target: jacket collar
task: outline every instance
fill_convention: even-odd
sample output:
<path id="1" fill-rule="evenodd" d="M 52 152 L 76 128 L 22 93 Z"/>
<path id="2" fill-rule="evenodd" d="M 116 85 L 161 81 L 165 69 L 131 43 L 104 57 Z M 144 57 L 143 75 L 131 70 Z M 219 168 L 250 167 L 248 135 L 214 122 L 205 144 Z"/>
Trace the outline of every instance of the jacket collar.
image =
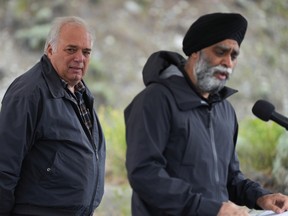
<path id="1" fill-rule="evenodd" d="M 48 88 L 50 92 L 54 98 L 59 98 L 64 97 L 64 96 L 66 93 L 65 89 L 63 87 L 63 83 L 62 83 L 60 78 L 55 70 L 52 65 L 50 61 L 46 55 L 43 55 L 41 59 L 42 71 L 42 73 L 47 84 Z"/>
<path id="2" fill-rule="evenodd" d="M 190 86 L 185 78 L 178 76 L 173 76 L 168 79 L 162 80 L 160 83 L 164 85 L 169 89 L 173 96 L 176 102 L 179 109 L 185 111 L 193 109 L 202 106 L 213 106 L 214 103 L 220 102 L 237 92 L 237 90 L 232 89 L 228 87 L 224 87 L 219 93 L 212 95 L 207 99 L 204 98 L 199 95 L 195 90 L 195 89 Z"/>
<path id="3" fill-rule="evenodd" d="M 219 93 L 212 95 L 207 99 L 203 98 L 196 90 L 194 85 L 188 77 L 184 69 L 184 65 L 186 61 L 184 57 L 179 54 L 175 52 L 165 51 L 159 51 L 152 54 L 148 59 L 142 71 L 144 84 L 147 86 L 153 83 L 160 83 L 166 86 L 170 91 L 174 97 L 178 105 L 179 109 L 186 110 L 194 108 L 198 106 L 208 105 L 209 106 L 221 101 L 225 99 L 231 95 L 237 92 L 237 91 L 228 87 L 224 87 Z"/>

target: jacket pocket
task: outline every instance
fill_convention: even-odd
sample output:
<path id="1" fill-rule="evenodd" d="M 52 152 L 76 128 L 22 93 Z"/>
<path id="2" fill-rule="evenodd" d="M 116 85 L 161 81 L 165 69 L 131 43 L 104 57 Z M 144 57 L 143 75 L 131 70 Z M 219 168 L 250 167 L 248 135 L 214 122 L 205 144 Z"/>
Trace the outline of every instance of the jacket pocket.
<path id="1" fill-rule="evenodd" d="M 73 154 L 69 155 L 63 152 L 59 151 L 55 153 L 53 162 L 48 166 L 43 168 L 42 172 L 43 172 L 42 178 L 40 180 L 40 184 L 45 188 L 51 189 L 70 188 L 77 189 L 81 190 L 86 183 L 87 173 L 91 173 L 91 168 L 92 170 L 91 164 L 89 167 L 89 163 L 82 158 L 81 157 L 77 157 Z M 87 160 L 90 161 L 92 160 Z"/>

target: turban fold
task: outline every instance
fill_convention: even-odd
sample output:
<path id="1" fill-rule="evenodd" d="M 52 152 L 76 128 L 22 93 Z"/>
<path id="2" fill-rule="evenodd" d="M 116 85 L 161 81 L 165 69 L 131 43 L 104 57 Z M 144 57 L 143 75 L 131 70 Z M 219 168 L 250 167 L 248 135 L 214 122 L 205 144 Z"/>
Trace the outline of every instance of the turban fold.
<path id="1" fill-rule="evenodd" d="M 247 27 L 247 21 L 242 15 L 235 13 L 213 13 L 211 14 L 204 15 L 199 18 L 191 25 L 186 34 L 183 40 L 183 50 L 186 55 L 189 56 L 193 53 L 198 51 L 209 46 L 227 39 L 232 39 L 238 42 L 239 47 L 245 35 Z"/>

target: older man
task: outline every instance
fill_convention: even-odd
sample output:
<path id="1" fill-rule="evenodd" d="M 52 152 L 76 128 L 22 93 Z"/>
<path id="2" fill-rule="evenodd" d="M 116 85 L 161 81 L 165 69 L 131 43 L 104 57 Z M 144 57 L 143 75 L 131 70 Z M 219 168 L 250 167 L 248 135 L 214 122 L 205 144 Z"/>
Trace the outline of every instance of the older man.
<path id="1" fill-rule="evenodd" d="M 130 183 L 133 190 L 132 205 L 132 215 L 137 216 L 162 216 L 166 215 L 201 216 L 220 216 L 231 215 L 248 216 L 247 208 L 240 207 L 245 205 L 251 208 L 257 208 L 270 209 L 279 213 L 288 209 L 288 198 L 281 194 L 271 194 L 255 182 L 245 178 L 240 170 L 235 148 L 237 137 L 238 125 L 234 109 L 226 99 L 237 91 L 225 86 L 226 82 L 232 74 L 237 62 L 241 44 L 247 29 L 247 21 L 242 15 L 234 13 L 214 13 L 202 16 L 193 23 L 186 34 L 183 41 L 183 50 L 189 59 L 183 58 L 180 54 L 166 51 L 161 51 L 153 54 L 148 60 L 143 71 L 143 77 L 146 87 L 141 93 L 137 95 L 125 111 L 127 150 L 127 159 L 126 164 Z"/>
<path id="2" fill-rule="evenodd" d="M 77 215 L 85 216 L 91 215 L 102 199 L 104 188 L 105 140 L 96 113 L 93 109 L 93 97 L 82 79 L 87 71 L 93 44 L 93 36 L 89 26 L 79 17 L 62 17 L 55 20 L 47 38 L 43 56 L 39 62 L 27 72 L 20 76 L 11 84 L 4 97 L 0 115 L 0 216 L 8 215 L 67 216 Z"/>

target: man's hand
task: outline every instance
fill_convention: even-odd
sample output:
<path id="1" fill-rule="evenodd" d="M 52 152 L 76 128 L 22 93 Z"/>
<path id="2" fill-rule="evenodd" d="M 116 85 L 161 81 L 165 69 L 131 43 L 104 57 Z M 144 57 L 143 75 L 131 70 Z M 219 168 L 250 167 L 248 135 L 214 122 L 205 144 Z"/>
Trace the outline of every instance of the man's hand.
<path id="1" fill-rule="evenodd" d="M 282 213 L 288 210 L 288 196 L 284 195 L 280 193 L 275 193 L 277 194 L 271 194 L 265 195 L 257 199 L 257 205 L 263 209 L 266 210 L 271 210 L 275 212 L 276 213 Z"/>
<path id="2" fill-rule="evenodd" d="M 234 216 L 249 216 L 248 211 L 248 209 L 237 205 L 231 202 L 224 202 L 221 207 L 217 215 L 218 216 L 229 216 L 233 215 Z"/>

